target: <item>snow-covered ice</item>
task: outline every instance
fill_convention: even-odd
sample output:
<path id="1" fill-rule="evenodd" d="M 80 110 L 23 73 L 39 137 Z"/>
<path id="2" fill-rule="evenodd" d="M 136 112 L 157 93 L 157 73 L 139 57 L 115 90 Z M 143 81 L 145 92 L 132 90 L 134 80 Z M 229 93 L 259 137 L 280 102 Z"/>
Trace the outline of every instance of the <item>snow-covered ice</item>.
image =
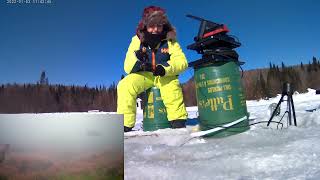
<path id="1" fill-rule="evenodd" d="M 283 129 L 277 129 L 275 124 L 268 127 L 263 123 L 251 126 L 249 130 L 243 133 L 223 138 L 197 138 L 190 141 L 184 145 L 180 146 L 189 136 L 189 133 L 193 131 L 196 127 L 189 126 L 187 129 L 181 129 L 177 130 L 167 129 L 157 131 L 158 136 L 154 135 L 156 133 L 144 133 L 145 136 L 128 138 L 124 142 L 125 164 L 125 179 L 194 179 L 198 180 L 213 179 L 277 179 L 320 179 L 320 109 L 315 111 L 309 112 L 304 110 L 316 109 L 320 106 L 320 95 L 315 95 L 315 90 L 309 89 L 307 93 L 302 94 L 294 93 L 293 98 L 295 107 L 298 126 L 287 126 L 287 120 L 286 115 L 282 121 L 284 125 Z M 271 103 L 278 103 L 280 96 L 267 100 L 251 101 L 247 101 L 247 105 L 250 116 L 256 118 L 249 123 L 251 123 L 269 120 L 268 107 Z M 197 107 L 188 107 L 189 118 L 193 118 L 197 117 Z M 142 122 L 142 115 L 140 111 L 137 115 L 137 121 L 135 129 L 141 129 Z M 285 112 L 287 105 L 285 101 L 281 105 L 281 115 Z M 281 116 L 277 116 L 272 120 L 279 121 Z M 133 132 L 132 135 L 140 133 Z"/>

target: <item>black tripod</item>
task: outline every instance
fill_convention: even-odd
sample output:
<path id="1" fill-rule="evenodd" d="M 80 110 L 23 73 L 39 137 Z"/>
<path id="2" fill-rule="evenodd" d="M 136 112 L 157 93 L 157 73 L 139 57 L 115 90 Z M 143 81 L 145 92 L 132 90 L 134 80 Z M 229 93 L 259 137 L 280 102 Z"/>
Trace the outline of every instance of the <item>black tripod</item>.
<path id="1" fill-rule="evenodd" d="M 283 86 L 282 96 L 281 97 L 269 120 L 267 124 L 268 127 L 276 113 L 277 109 L 281 107 L 280 106 L 283 101 L 287 101 L 287 109 L 283 115 L 280 121 L 281 121 L 286 113 L 288 113 L 288 119 L 289 125 L 292 125 L 291 113 L 292 113 L 294 121 L 294 125 L 297 126 L 296 119 L 295 111 L 294 106 L 293 97 L 292 99 L 293 90 L 290 83 L 284 83 Z M 284 96 L 287 96 L 287 100 L 283 100 Z"/>

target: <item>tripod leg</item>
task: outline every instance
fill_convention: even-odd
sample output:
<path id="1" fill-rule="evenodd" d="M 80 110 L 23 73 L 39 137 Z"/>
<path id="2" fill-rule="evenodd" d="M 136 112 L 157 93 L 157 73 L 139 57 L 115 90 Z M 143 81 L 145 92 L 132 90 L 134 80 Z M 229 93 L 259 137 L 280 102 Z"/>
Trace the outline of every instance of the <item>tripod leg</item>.
<path id="1" fill-rule="evenodd" d="M 283 94 L 280 99 L 278 103 L 271 116 L 267 124 L 268 127 L 269 125 L 271 122 L 271 121 L 275 115 L 276 113 L 276 111 L 279 107 L 283 99 L 284 95 L 285 94 Z"/>
<path id="2" fill-rule="evenodd" d="M 289 125 L 292 125 L 291 116 L 291 97 L 289 94 L 287 97 L 287 101 L 288 115 Z"/>
<path id="3" fill-rule="evenodd" d="M 293 114 L 294 121 L 294 125 L 297 126 L 296 118 L 294 104 L 293 99 L 291 94 L 291 102 Z"/>

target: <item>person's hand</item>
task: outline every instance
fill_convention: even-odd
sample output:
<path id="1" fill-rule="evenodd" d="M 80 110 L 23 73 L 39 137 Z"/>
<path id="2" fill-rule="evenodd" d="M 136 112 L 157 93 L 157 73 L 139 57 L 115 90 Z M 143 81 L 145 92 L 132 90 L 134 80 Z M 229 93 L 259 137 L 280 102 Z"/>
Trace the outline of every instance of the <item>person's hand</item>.
<path id="1" fill-rule="evenodd" d="M 147 71 L 152 72 L 152 64 L 151 63 L 143 62 L 140 67 L 142 71 Z"/>
<path id="2" fill-rule="evenodd" d="M 154 76 L 164 76 L 165 74 L 165 70 L 163 66 L 161 65 L 157 65 L 155 71 L 153 73 Z"/>
<path id="3" fill-rule="evenodd" d="M 140 49 L 140 50 L 135 51 L 135 54 L 138 59 L 142 62 L 147 62 L 148 60 L 148 56 L 146 52 L 144 50 Z"/>

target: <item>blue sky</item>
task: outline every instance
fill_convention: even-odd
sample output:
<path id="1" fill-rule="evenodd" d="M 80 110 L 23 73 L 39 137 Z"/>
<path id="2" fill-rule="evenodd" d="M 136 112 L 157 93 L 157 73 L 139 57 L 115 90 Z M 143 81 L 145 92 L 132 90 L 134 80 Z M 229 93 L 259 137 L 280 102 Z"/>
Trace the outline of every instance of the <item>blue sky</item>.
<path id="1" fill-rule="evenodd" d="M 198 32 L 199 22 L 185 17 L 186 14 L 196 15 L 216 22 L 226 24 L 231 31 L 229 34 L 236 35 L 242 44 L 237 50 L 242 60 L 247 63 L 242 68 L 246 70 L 258 68 L 269 67 L 269 61 L 280 65 L 282 61 L 287 65 L 298 64 L 302 62 L 306 65 L 314 56 L 320 58 L 320 1 L 314 0 L 285 0 L 281 1 L 273 0 L 266 1 L 250 0 L 239 1 L 235 0 L 218 1 L 212 0 L 193 0 L 185 1 L 166 0 L 152 1 L 143 0 L 129 1 L 119 0 L 115 1 L 91 0 L 51 0 L 51 3 L 29 3 L 7 3 L 13 0 L 0 0 L 0 83 L 34 83 L 39 79 L 41 71 L 45 70 L 51 84 L 69 84 L 94 86 L 99 85 L 109 85 L 113 82 L 117 83 L 124 72 L 123 63 L 127 49 L 141 15 L 144 7 L 151 5 L 157 5 L 166 9 L 170 21 L 177 29 L 178 39 L 189 62 L 201 58 L 196 52 L 186 49 L 187 45 L 193 43 L 193 38 Z M 187 81 L 193 74 L 193 70 L 190 68 L 180 76 L 181 83 Z"/>

